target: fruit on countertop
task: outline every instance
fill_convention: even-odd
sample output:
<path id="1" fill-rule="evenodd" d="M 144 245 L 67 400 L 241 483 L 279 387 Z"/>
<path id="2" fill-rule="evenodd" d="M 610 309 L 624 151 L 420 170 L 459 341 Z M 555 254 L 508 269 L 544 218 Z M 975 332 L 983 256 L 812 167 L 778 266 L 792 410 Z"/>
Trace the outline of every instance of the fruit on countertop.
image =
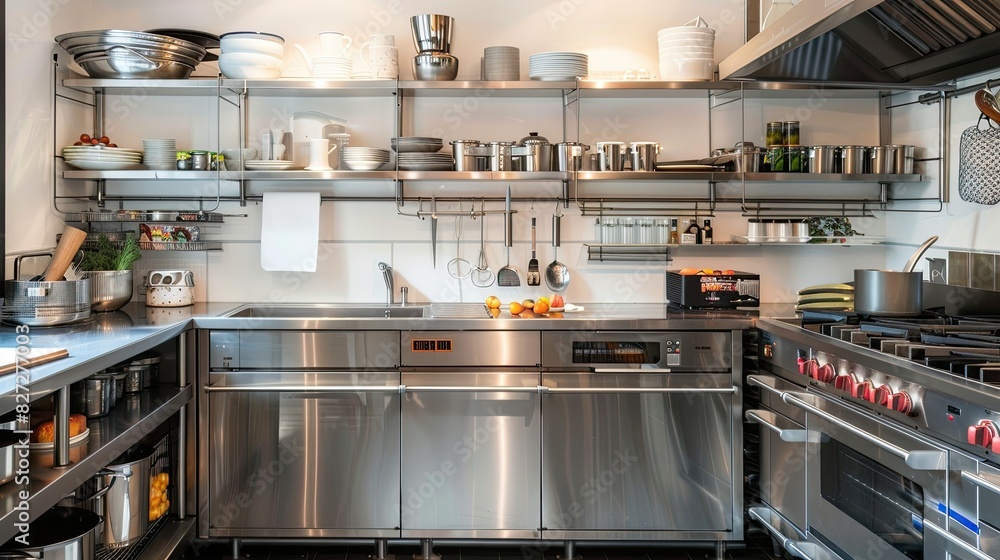
<path id="1" fill-rule="evenodd" d="M 534 313 L 539 315 L 544 314 L 549 310 L 549 306 L 545 299 L 547 298 L 542 298 L 536 302 L 532 309 Z"/>
<path id="2" fill-rule="evenodd" d="M 492 309 L 499 309 L 501 305 L 500 299 L 495 296 L 491 295 L 486 298 L 486 304 L 487 308 Z"/>
<path id="3" fill-rule="evenodd" d="M 509 305 L 509 310 L 511 314 L 516 316 L 521 314 L 525 310 L 525 306 L 518 302 L 511 302 Z"/>
<path id="4" fill-rule="evenodd" d="M 529 309 L 533 308 L 535 304 L 535 300 L 533 299 L 527 298 L 529 299 L 524 299 L 521 303 L 521 305 L 525 308 Z"/>
<path id="5" fill-rule="evenodd" d="M 735 271 L 731 269 L 725 269 L 725 270 L 705 268 L 697 268 L 685 267 L 678 271 L 678 274 L 683 275 L 730 275 L 735 274 Z"/>

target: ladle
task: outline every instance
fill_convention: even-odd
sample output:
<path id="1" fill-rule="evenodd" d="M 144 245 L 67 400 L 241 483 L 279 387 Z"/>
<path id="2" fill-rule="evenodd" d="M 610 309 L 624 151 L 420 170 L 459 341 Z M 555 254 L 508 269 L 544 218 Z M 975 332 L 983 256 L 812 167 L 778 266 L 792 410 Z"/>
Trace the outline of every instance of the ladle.
<path id="1" fill-rule="evenodd" d="M 910 257 L 903 268 L 903 272 L 908 273 L 912 272 L 920 258 L 927 250 L 932 245 L 938 240 L 938 236 L 932 236 L 923 243 Z"/>
<path id="2" fill-rule="evenodd" d="M 561 214 L 557 213 L 553 215 L 552 224 L 553 227 L 552 242 L 554 250 L 554 256 L 553 260 L 547 267 L 545 273 L 546 284 L 553 291 L 561 291 L 565 289 L 569 283 L 570 279 L 569 269 L 565 265 L 557 260 L 557 250 L 561 243 Z"/>

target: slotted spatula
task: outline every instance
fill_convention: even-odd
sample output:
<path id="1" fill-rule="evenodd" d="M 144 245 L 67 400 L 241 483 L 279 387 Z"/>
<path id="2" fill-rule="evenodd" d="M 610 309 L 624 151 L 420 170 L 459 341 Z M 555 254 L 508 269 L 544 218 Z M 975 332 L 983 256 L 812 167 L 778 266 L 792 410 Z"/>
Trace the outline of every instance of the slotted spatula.
<path id="1" fill-rule="evenodd" d="M 531 223 L 531 230 L 532 252 L 531 258 L 529 261 L 526 277 L 526 283 L 530 286 L 536 286 L 540 285 L 540 274 L 538 261 L 536 257 L 536 218 L 532 216 Z"/>
<path id="2" fill-rule="evenodd" d="M 505 287 L 516 287 L 520 286 L 519 272 L 510 265 L 510 248 L 512 245 L 512 223 L 511 200 L 511 190 L 508 184 L 505 205 L 505 246 L 507 249 L 507 264 L 496 272 L 498 286 Z"/>

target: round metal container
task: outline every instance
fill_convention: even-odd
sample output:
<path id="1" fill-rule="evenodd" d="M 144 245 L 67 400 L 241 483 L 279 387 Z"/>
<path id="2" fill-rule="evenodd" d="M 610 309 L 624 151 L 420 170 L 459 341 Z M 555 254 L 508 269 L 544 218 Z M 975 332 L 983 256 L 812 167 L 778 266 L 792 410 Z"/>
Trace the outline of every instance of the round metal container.
<path id="1" fill-rule="evenodd" d="M 871 148 L 864 146 L 842 146 L 838 148 L 839 172 L 846 174 L 857 174 L 870 173 L 871 158 L 870 153 Z"/>
<path id="2" fill-rule="evenodd" d="M 855 288 L 854 292 L 855 304 L 855 311 L 859 313 L 884 316 L 909 316 L 922 314 L 922 295 L 923 271 L 907 272 L 864 269 L 855 269 L 854 274 Z"/>
<path id="3" fill-rule="evenodd" d="M 116 391 L 114 378 L 107 374 L 99 374 L 72 384 L 70 389 L 71 401 L 71 412 L 85 415 L 89 418 L 95 418 L 108 414 L 112 408 L 115 401 Z"/>
<path id="4" fill-rule="evenodd" d="M 898 145 L 889 147 L 896 148 L 893 166 L 894 173 L 903 174 L 909 174 L 913 173 L 914 163 L 915 146 L 909 145 Z"/>
<path id="5" fill-rule="evenodd" d="M 155 448 L 140 444 L 133 447 L 107 467 L 109 473 L 105 476 L 118 478 L 105 496 L 104 535 L 104 543 L 107 548 L 121 548 L 139 540 L 148 529 L 149 519 L 149 507 L 150 475 Z"/>
<path id="6" fill-rule="evenodd" d="M 482 148 L 483 144 L 475 140 L 457 140 L 449 142 L 453 148 L 453 158 L 455 161 L 455 171 L 482 171 L 487 170 L 485 160 L 474 151 L 478 148 Z"/>
<path id="7" fill-rule="evenodd" d="M 11 280 L 5 281 L 5 299 L 1 315 L 3 322 L 33 326 L 51 326 L 69 324 L 90 317 L 91 307 L 90 279 L 65 281 L 29 281 Z"/>
<path id="8" fill-rule="evenodd" d="M 839 159 L 838 156 L 839 148 L 834 146 L 813 146 L 808 148 L 809 152 L 809 158 L 808 171 L 811 173 L 838 173 L 837 163 Z"/>
<path id="9" fill-rule="evenodd" d="M 49 560 L 93 560 L 95 556 L 95 529 L 101 521 L 100 516 L 83 508 L 65 507 L 53 507 L 32 520 L 29 530 L 31 546 L 25 548 L 7 547 L 0 548 L 0 556 L 10 552 L 27 553 L 34 557 Z"/>
<path id="10" fill-rule="evenodd" d="M 599 171 L 619 171 L 623 170 L 627 155 L 625 143 L 616 141 L 612 142 L 596 142 L 596 149 L 599 160 Z"/>
<path id="11" fill-rule="evenodd" d="M 131 300 L 133 293 L 133 270 L 122 270 L 120 271 L 90 271 L 85 273 L 91 282 L 91 310 L 104 312 L 118 310 Z"/>
<path id="12" fill-rule="evenodd" d="M 555 159 L 556 166 L 558 171 L 578 171 L 584 168 L 583 163 L 588 151 L 590 150 L 590 146 L 579 142 L 562 142 L 556 144 Z"/>
<path id="13" fill-rule="evenodd" d="M 876 146 L 872 148 L 872 159 L 871 172 L 877 174 L 892 174 L 896 173 L 896 160 L 899 150 L 899 146 Z"/>
<path id="14" fill-rule="evenodd" d="M 528 137 L 522 138 L 518 143 L 518 148 L 523 148 L 523 150 L 518 150 L 518 161 L 521 162 L 520 167 L 520 171 L 551 171 L 552 167 L 552 146 L 546 138 L 540 136 L 535 132 L 531 132 Z"/>
<path id="15" fill-rule="evenodd" d="M 656 142 L 633 142 L 629 145 L 630 150 L 631 166 L 633 171 L 655 171 L 657 161 L 657 157 L 660 151 L 660 144 Z"/>

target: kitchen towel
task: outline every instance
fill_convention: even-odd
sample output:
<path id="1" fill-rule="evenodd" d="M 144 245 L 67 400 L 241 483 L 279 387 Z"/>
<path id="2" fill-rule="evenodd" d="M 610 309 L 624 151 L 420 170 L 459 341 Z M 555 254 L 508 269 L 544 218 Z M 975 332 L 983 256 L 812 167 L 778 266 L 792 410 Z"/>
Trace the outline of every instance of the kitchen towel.
<path id="1" fill-rule="evenodd" d="M 261 267 L 267 271 L 295 271 L 316 272 L 319 232 L 320 193 L 286 192 L 264 192 L 263 197 L 263 209 L 261 239 Z"/>

